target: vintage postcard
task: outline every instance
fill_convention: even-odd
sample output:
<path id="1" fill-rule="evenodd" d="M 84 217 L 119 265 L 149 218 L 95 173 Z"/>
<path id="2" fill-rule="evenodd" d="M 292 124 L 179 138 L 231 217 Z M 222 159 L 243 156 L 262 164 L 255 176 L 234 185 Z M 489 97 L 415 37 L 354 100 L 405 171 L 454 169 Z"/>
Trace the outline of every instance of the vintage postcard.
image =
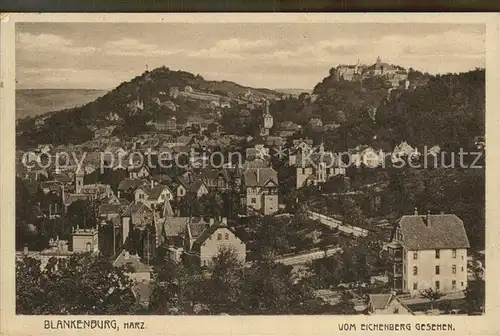
<path id="1" fill-rule="evenodd" d="M 500 56 L 499 16 L 495 14 L 457 14 L 429 13 L 423 14 L 85 14 L 6 14 L 1 22 L 1 154 L 2 319 L 1 335 L 32 335 L 101 332 L 160 335 L 307 335 L 314 334 L 455 332 L 461 334 L 498 335 L 499 292 L 495 277 L 498 272 L 498 144 Z"/>

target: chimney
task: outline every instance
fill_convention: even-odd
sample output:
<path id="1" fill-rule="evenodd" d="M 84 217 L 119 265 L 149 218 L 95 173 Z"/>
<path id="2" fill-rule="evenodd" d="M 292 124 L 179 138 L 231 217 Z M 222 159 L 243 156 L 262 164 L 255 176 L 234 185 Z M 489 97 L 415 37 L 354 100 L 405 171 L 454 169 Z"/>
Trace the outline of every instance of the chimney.
<path id="1" fill-rule="evenodd" d="M 430 226 L 431 222 L 431 217 L 430 210 L 428 210 L 425 221 L 426 226 Z"/>
<path id="2" fill-rule="evenodd" d="M 209 226 L 212 226 L 214 223 L 214 218 L 210 218 L 209 221 Z"/>
<path id="3" fill-rule="evenodd" d="M 260 179 L 260 168 L 257 168 L 256 171 L 256 175 L 257 183 L 259 183 Z"/>
<path id="4" fill-rule="evenodd" d="M 29 250 L 28 246 L 24 246 L 23 250 L 23 254 L 26 255 L 28 255 L 29 251 Z"/>
<path id="5" fill-rule="evenodd" d="M 130 255 L 128 251 L 125 250 L 124 253 L 124 258 L 125 260 L 129 260 L 130 259 Z"/>
<path id="6" fill-rule="evenodd" d="M 418 216 L 418 209 L 416 206 L 414 209 L 414 215 L 417 216 Z"/>
<path id="7" fill-rule="evenodd" d="M 119 189 L 117 192 L 117 198 L 120 199 L 121 197 L 121 193 Z"/>
<path id="8" fill-rule="evenodd" d="M 227 226 L 227 218 L 226 217 L 222 217 L 221 222 L 221 223 L 223 226 Z"/>
<path id="9" fill-rule="evenodd" d="M 155 188 L 154 187 L 154 181 L 155 180 L 151 179 L 151 189 Z"/>
<path id="10" fill-rule="evenodd" d="M 444 211 L 440 211 L 440 214 L 443 215 L 446 213 Z"/>

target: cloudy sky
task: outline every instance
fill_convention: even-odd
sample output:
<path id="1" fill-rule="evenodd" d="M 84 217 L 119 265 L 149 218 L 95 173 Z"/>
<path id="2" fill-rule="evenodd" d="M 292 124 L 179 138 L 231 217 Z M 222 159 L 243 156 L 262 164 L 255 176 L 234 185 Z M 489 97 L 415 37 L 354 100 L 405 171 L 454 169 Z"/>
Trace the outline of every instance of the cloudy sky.
<path id="1" fill-rule="evenodd" d="M 143 72 L 147 64 L 150 69 L 163 65 L 175 70 L 183 70 L 202 75 L 205 79 L 231 80 L 241 84 L 256 87 L 309 89 L 328 74 L 330 68 L 339 64 L 373 63 L 379 55 L 383 61 L 434 73 L 459 72 L 485 66 L 485 29 L 484 25 L 414 24 L 293 23 L 287 24 L 177 23 L 18 23 L 16 27 L 16 77 L 19 88 L 70 88 L 111 89 Z"/>

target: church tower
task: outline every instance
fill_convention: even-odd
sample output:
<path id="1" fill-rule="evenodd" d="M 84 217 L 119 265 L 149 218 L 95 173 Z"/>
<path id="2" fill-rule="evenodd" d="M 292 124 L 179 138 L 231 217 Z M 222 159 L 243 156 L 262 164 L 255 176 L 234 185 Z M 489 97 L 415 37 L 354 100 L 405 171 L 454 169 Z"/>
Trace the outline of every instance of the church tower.
<path id="1" fill-rule="evenodd" d="M 264 128 L 269 129 L 271 129 L 273 126 L 273 116 L 270 114 L 269 109 L 269 101 L 266 100 L 265 106 L 264 121 Z"/>
<path id="2" fill-rule="evenodd" d="M 75 192 L 76 194 L 80 194 L 81 192 L 81 190 L 84 185 L 84 172 L 78 169 L 75 173 L 74 181 L 75 185 Z"/>

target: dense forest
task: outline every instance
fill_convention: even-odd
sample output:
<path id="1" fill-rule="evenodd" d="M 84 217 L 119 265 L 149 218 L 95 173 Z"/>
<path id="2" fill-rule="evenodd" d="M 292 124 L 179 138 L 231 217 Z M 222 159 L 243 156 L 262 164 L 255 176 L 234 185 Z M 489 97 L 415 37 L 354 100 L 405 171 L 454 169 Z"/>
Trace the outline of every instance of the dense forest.
<path id="1" fill-rule="evenodd" d="M 403 141 L 407 141 L 412 146 L 421 149 L 425 146 L 439 145 L 442 149 L 453 150 L 470 147 L 475 137 L 484 136 L 485 126 L 485 69 L 477 69 L 464 73 L 433 76 L 413 70 L 409 71 L 410 90 L 395 89 L 390 92 L 382 87 L 364 87 L 360 82 L 338 81 L 330 75 L 317 84 L 313 92 L 319 97 L 313 102 L 302 95 L 298 98 L 286 98 L 271 105 L 271 111 L 277 123 L 288 120 L 304 127 L 301 135 L 323 140 L 327 148 L 338 150 L 355 147 L 359 145 L 369 145 L 376 149 L 390 150 Z M 307 124 L 312 118 L 321 118 L 324 124 L 332 123 L 338 126 L 334 129 L 314 128 Z"/>

